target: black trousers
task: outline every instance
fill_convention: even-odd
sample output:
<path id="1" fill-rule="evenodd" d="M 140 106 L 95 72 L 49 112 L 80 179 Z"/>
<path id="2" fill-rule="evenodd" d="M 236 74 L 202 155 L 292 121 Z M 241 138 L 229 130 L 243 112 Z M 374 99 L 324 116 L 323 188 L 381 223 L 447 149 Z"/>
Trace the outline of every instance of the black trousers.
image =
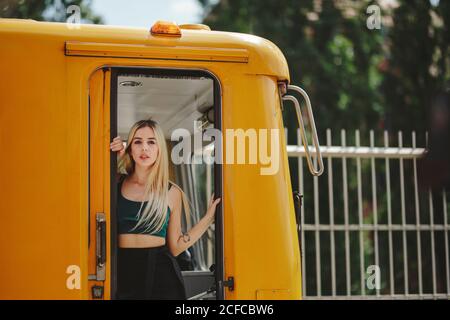
<path id="1" fill-rule="evenodd" d="M 186 294 L 183 280 L 180 268 L 175 258 L 170 252 L 167 246 L 163 246 L 152 248 L 118 248 L 118 258 L 117 299 L 129 299 L 140 300 L 144 299 L 175 300 L 182 300 L 186 299 Z"/>

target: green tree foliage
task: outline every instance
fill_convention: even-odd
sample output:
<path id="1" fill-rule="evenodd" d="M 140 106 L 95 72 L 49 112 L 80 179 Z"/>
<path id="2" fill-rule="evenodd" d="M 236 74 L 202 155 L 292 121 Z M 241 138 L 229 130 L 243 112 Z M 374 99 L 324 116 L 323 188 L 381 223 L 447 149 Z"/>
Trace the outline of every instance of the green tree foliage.
<path id="1" fill-rule="evenodd" d="M 392 9 L 382 5 L 382 1 L 269 0 L 223 0 L 214 5 L 211 0 L 199 0 L 208 11 L 203 21 L 214 29 L 255 34 L 273 41 L 283 52 L 288 60 L 292 83 L 302 85 L 310 95 L 316 117 L 320 121 L 319 128 L 323 140 L 325 128 L 340 129 L 355 129 L 384 128 L 394 130 L 425 130 L 427 110 L 432 96 L 449 85 L 449 27 L 450 2 L 433 0 L 434 5 L 425 0 L 398 0 Z M 381 6 L 382 28 L 370 30 L 366 25 L 369 15 L 366 10 L 371 3 Z M 289 129 L 296 125 L 287 121 L 294 118 L 290 113 L 286 118 Z M 289 143 L 295 143 L 292 136 Z"/>
<path id="2" fill-rule="evenodd" d="M 428 111 L 433 98 L 449 84 L 450 76 L 450 67 L 449 50 L 450 36 L 448 28 L 450 23 L 450 1 L 441 0 L 437 6 L 431 5 L 429 1 L 419 0 L 398 0 L 398 6 L 392 13 L 393 25 L 389 30 L 386 42 L 388 47 L 386 63 L 383 68 L 383 84 L 382 89 L 387 122 L 387 126 L 394 129 L 417 130 L 422 131 L 426 130 Z"/>
<path id="3" fill-rule="evenodd" d="M 78 5 L 80 8 L 81 17 L 83 23 L 93 23 L 98 24 L 102 23 L 101 17 L 93 13 L 91 9 L 91 0 L 0 0 L 0 18 L 7 18 L 32 19 L 40 21 L 45 21 L 64 22 L 70 14 L 67 14 L 66 10 L 71 5 Z"/>
<path id="4" fill-rule="evenodd" d="M 369 2 L 363 0 L 357 5 L 341 6 L 333 1 L 258 0 L 223 0 L 211 9 L 203 22 L 218 30 L 251 33 L 272 40 L 282 51 L 288 60 L 292 83 L 300 85 L 306 89 L 312 101 L 316 119 L 320 119 L 319 129 L 323 138 L 325 128 L 340 128 L 371 127 L 378 123 L 382 115 L 381 100 L 378 89 L 381 81 L 377 66 L 382 58 L 382 32 L 367 29 L 366 24 L 367 15 L 365 10 Z M 288 128 L 294 130 L 296 123 L 287 121 L 294 118 L 289 107 L 286 119 Z M 290 143 L 295 143 L 295 136 L 290 138 Z M 203 4 L 208 4 L 207 0 L 202 0 Z"/>

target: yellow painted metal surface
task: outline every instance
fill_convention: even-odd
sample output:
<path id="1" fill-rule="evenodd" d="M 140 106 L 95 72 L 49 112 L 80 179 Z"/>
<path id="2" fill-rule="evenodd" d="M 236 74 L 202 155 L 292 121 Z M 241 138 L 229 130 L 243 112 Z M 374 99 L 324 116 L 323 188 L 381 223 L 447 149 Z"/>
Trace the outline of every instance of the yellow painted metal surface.
<path id="1" fill-rule="evenodd" d="M 257 300 L 288 300 L 291 296 L 291 294 L 289 290 L 277 289 L 272 289 L 270 290 L 257 290 L 256 297 Z"/>
<path id="2" fill-rule="evenodd" d="M 236 62 L 247 63 L 249 59 L 247 49 L 223 48 L 199 48 L 191 46 L 186 47 L 180 46 L 171 47 L 123 44 L 96 43 L 76 42 L 66 42 L 65 53 L 69 56 L 107 57 L 128 58 L 159 59 L 195 60 L 202 61 L 231 62 Z"/>
<path id="3" fill-rule="evenodd" d="M 111 221 L 110 198 L 110 161 L 109 157 L 110 123 L 110 93 L 109 89 L 111 81 L 111 73 L 109 69 L 101 69 L 94 72 L 89 79 L 89 123 L 90 141 L 89 172 L 90 176 L 89 183 L 89 194 L 90 198 L 89 213 L 90 231 L 88 228 L 89 236 L 88 267 L 87 274 L 92 275 L 97 275 L 96 264 L 96 249 L 97 245 L 96 232 L 96 213 L 104 213 L 107 221 Z M 104 286 L 105 293 L 104 298 L 108 300 L 111 296 L 110 291 L 111 285 L 110 281 L 111 269 L 110 259 L 107 260 L 105 276 L 106 282 L 93 280 L 88 281 L 88 276 L 82 279 L 83 287 L 88 288 L 88 297 L 92 299 L 92 285 Z M 111 226 L 108 222 L 107 226 L 106 237 L 107 240 L 106 247 L 111 249 Z"/>
<path id="4" fill-rule="evenodd" d="M 96 282 L 88 280 L 88 274 L 94 273 L 93 250 L 88 244 L 88 233 L 93 240 L 93 213 L 102 210 L 110 223 L 109 192 L 109 92 L 102 89 L 108 86 L 109 76 L 102 68 L 116 66 L 208 70 L 219 79 L 222 92 L 222 129 L 283 128 L 277 85 L 277 81 L 289 81 L 288 67 L 285 58 L 276 46 L 269 41 L 250 35 L 202 30 L 183 30 L 180 38 L 151 37 L 146 29 L 83 25 L 78 29 L 70 29 L 64 24 L 0 19 L 0 42 L 4 45 L 0 51 L 0 69 L 2 73 L 0 116 L 0 147 L 3 152 L 0 163 L 4 169 L 2 176 L 0 210 L 2 229 L 0 236 L 0 299 L 91 299 L 90 286 Z M 223 192 L 225 279 L 232 275 L 235 280 L 235 291 L 225 290 L 226 299 L 255 299 L 270 292 L 271 298 L 296 299 L 301 298 L 300 258 L 284 134 L 280 134 L 280 169 L 276 175 L 260 176 L 260 165 L 223 164 Z M 80 267 L 80 288 L 68 288 L 69 266 Z M 107 259 L 107 279 L 105 283 L 105 299 L 110 298 L 110 265 Z M 128 54 L 120 57 L 110 53 L 129 49 Z M 81 54 L 93 49 L 97 54 Z"/>

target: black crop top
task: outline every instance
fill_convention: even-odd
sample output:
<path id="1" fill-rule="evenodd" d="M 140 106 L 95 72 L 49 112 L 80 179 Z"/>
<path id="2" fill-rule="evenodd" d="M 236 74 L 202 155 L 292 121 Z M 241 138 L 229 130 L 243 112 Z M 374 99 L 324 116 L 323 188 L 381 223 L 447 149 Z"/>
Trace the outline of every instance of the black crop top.
<path id="1" fill-rule="evenodd" d="M 170 208 L 167 209 L 166 219 L 162 228 L 159 232 L 155 233 L 151 233 L 145 232 L 145 228 L 141 226 L 133 230 L 132 230 L 135 226 L 138 221 L 137 214 L 139 211 L 142 202 L 134 201 L 124 198 L 121 191 L 122 184 L 124 179 L 121 179 L 118 185 L 118 205 L 117 209 L 118 215 L 118 230 L 119 234 L 148 234 L 156 236 L 165 238 L 166 236 L 170 213 Z M 145 207 L 148 201 L 144 201 L 143 208 Z"/>

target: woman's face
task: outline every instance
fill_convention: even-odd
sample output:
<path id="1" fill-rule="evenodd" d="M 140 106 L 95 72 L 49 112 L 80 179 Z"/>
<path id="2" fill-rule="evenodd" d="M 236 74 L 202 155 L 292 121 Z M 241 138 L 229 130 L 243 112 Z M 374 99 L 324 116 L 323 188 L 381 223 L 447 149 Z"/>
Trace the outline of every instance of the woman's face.
<path id="1" fill-rule="evenodd" d="M 153 129 L 149 127 L 145 127 L 137 130 L 133 139 L 131 143 L 131 154 L 133 159 L 137 165 L 145 167 L 149 167 L 153 165 L 156 160 L 158 155 L 159 149 Z"/>

